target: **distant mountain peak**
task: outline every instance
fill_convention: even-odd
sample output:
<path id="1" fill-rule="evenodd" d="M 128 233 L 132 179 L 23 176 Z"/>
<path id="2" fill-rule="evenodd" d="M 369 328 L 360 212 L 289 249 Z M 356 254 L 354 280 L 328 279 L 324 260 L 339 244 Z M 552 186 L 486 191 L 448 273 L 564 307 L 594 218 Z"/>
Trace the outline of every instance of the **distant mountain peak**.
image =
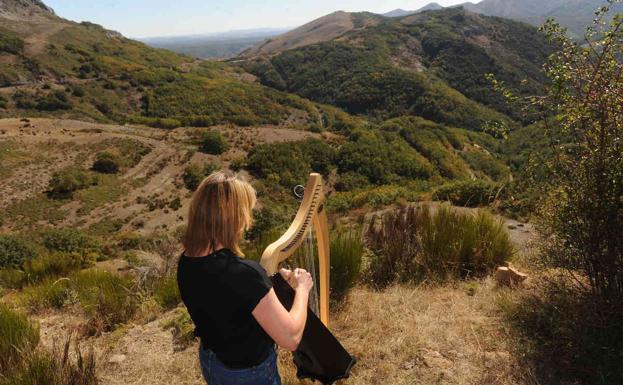
<path id="1" fill-rule="evenodd" d="M 0 0 L 0 16 L 9 16 L 13 15 L 18 16 L 26 16 L 32 14 L 44 14 L 55 15 L 54 10 L 48 6 L 41 0 Z"/>
<path id="2" fill-rule="evenodd" d="M 383 16 L 395 18 L 402 17 L 426 11 L 443 9 L 444 7 L 439 4 L 435 2 L 432 2 L 419 9 L 411 11 L 404 10 L 399 8 L 383 14 Z"/>

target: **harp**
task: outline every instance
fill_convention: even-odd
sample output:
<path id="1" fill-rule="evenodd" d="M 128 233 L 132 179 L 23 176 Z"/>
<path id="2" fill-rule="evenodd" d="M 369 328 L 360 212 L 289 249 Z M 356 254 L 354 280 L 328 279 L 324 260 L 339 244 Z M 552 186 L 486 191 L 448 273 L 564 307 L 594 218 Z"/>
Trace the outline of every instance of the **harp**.
<path id="1" fill-rule="evenodd" d="M 314 279 L 314 288 L 310 294 L 310 306 L 318 316 L 324 325 L 328 327 L 329 319 L 329 273 L 330 265 L 328 224 L 324 204 L 325 197 L 323 189 L 323 181 L 320 174 L 312 173 L 305 187 L 300 206 L 292 223 L 287 230 L 279 239 L 268 246 L 263 253 L 260 262 L 269 275 L 275 274 L 279 268 L 279 264 L 294 256 L 299 260 L 298 265 L 309 271 Z M 317 253 L 318 269 L 316 274 L 316 259 L 313 252 L 314 238 L 317 244 Z M 301 248 L 305 242 L 307 247 Z"/>

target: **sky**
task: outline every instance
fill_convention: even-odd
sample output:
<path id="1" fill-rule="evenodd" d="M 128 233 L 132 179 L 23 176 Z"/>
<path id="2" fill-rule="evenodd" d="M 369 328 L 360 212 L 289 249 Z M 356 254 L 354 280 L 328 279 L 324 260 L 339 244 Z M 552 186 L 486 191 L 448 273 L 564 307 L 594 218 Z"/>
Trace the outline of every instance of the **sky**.
<path id="1" fill-rule="evenodd" d="M 259 28 L 287 28 L 299 26 L 314 19 L 338 10 L 351 11 L 368 11 L 378 13 L 384 13 L 397 8 L 415 10 L 434 0 L 226 0 L 97 0 L 93 1 L 77 0 L 43 0 L 61 17 L 76 21 L 89 21 L 99 24 L 133 38 L 187 35 Z M 465 2 L 465 0 L 436 0 L 440 4 L 446 6 Z"/>

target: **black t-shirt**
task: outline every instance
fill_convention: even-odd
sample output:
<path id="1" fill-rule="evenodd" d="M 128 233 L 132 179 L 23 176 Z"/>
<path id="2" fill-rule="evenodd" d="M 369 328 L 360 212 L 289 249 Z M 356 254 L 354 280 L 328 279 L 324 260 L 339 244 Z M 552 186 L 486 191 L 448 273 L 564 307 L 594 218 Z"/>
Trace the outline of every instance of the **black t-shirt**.
<path id="1" fill-rule="evenodd" d="M 252 312 L 260 301 L 272 288 L 272 284 L 263 268 L 256 262 L 242 259 L 226 248 L 204 257 L 189 257 L 182 253 L 178 265 L 177 279 L 182 298 L 196 327 L 196 333 L 201 339 L 203 347 L 212 350 L 225 365 L 233 369 L 246 368 L 258 365 L 268 357 L 270 349 L 274 349 L 274 343 L 253 317 Z"/>

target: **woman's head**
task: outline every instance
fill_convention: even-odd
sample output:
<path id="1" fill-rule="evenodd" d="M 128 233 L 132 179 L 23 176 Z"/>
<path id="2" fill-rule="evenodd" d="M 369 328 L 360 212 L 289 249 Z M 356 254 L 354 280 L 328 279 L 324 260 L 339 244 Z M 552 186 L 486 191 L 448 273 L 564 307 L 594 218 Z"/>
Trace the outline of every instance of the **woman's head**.
<path id="1" fill-rule="evenodd" d="M 206 251 L 214 251 L 219 245 L 229 249 L 237 254 L 242 255 L 239 244 L 244 232 L 250 228 L 252 220 L 252 211 L 256 202 L 256 192 L 250 184 L 229 173 L 215 172 L 203 180 L 193 196 L 188 215 L 188 224 L 184 240 L 184 246 L 187 254 L 197 256 Z"/>

